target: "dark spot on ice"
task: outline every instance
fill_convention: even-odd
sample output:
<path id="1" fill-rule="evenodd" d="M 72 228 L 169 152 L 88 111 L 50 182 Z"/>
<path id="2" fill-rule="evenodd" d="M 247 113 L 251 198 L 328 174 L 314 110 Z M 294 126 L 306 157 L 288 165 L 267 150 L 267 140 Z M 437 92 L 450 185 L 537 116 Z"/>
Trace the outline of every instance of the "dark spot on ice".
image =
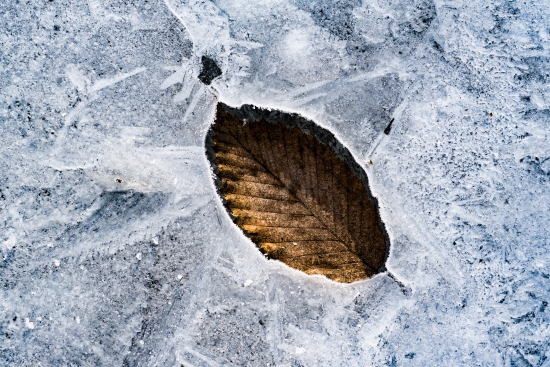
<path id="1" fill-rule="evenodd" d="M 201 72 L 198 77 L 204 84 L 209 85 L 214 79 L 222 74 L 222 71 L 214 60 L 206 56 L 202 56 L 201 63 L 202 61 L 202 68 Z"/>
<path id="2" fill-rule="evenodd" d="M 548 306 L 548 302 L 547 301 L 543 301 L 542 304 L 539 309 L 540 312 L 544 312 L 547 306 Z"/>
<path id="3" fill-rule="evenodd" d="M 60 31 L 60 26 L 58 25 L 54 25 L 53 29 L 55 30 L 53 31 Z"/>
<path id="4" fill-rule="evenodd" d="M 118 183 L 122 183 L 122 179 L 117 178 L 114 180 Z"/>
<path id="5" fill-rule="evenodd" d="M 535 317 L 534 311 L 533 313 L 532 311 L 527 313 L 526 314 L 516 318 L 513 318 L 515 324 L 522 322 L 528 322 L 532 321 Z"/>
<path id="6" fill-rule="evenodd" d="M 433 46 L 438 52 L 442 52 L 444 51 L 440 44 L 434 40 L 433 42 Z"/>
<path id="7" fill-rule="evenodd" d="M 405 358 L 409 359 L 413 359 L 415 355 L 415 353 L 409 353 L 405 355 Z"/>
<path id="8" fill-rule="evenodd" d="M 390 131 L 391 131 L 391 127 L 394 121 L 394 118 L 392 118 L 390 122 L 386 128 L 385 127 L 384 134 L 389 135 Z"/>

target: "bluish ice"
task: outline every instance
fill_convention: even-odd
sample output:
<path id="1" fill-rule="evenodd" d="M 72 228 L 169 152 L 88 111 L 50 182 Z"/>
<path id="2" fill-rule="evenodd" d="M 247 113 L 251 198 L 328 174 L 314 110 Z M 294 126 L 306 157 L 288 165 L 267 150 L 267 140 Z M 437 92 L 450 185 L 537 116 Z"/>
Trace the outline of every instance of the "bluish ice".
<path id="1" fill-rule="evenodd" d="M 230 0 L 86 0 L 2 0 L 0 12 L 0 366 L 513 366 L 550 366 L 550 207 L 550 3 L 546 1 L 318 0 L 265 0 L 258 2 Z M 300 273 L 279 262 L 266 259 L 232 222 L 217 197 L 204 151 L 204 138 L 220 101 L 232 106 L 247 104 L 301 114 L 334 133 L 366 171 L 392 244 L 385 274 L 347 285 Z M 208 86 L 198 80 L 203 55 L 214 59 L 223 73 Z M 393 118 L 390 134 L 383 132 Z"/>

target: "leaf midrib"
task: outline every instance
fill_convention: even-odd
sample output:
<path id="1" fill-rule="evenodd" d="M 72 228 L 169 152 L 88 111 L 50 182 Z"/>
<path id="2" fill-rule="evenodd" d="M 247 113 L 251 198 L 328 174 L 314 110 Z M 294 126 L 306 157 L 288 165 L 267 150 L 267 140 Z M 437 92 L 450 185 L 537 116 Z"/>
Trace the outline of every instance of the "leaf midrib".
<path id="1" fill-rule="evenodd" d="M 244 145 L 242 143 L 231 131 L 227 131 L 223 133 L 231 135 L 240 146 L 243 149 L 260 165 L 273 177 L 279 182 L 284 189 L 288 191 L 290 195 L 308 211 L 325 229 L 333 235 L 336 240 L 344 245 L 349 251 L 353 253 L 350 249 L 347 243 L 343 240 L 329 227 L 319 218 L 315 214 L 305 203 L 301 200 L 282 182 L 280 178 L 276 175 L 267 167 Z M 377 273 L 377 269 L 371 265 L 354 253 L 357 257 L 358 256 L 362 263 L 373 271 Z M 286 143 L 284 144 L 285 150 L 285 154 L 287 163 L 287 167 L 290 168 L 288 161 L 288 155 L 286 149 Z M 318 180 L 317 169 L 315 169 L 317 178 Z"/>

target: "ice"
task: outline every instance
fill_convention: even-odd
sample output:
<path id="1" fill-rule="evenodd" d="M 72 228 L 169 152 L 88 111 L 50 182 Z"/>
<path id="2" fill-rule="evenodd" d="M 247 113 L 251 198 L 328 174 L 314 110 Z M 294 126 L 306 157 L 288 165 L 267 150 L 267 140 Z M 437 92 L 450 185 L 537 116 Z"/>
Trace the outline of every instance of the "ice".
<path id="1" fill-rule="evenodd" d="M 549 2 L 392 0 L 342 1 L 265 0 L 261 2 L 176 0 L 131 2 L 113 0 L 3 2 L 0 9 L 0 366 L 44 365 L 167 366 L 438 366 L 549 366 L 550 257 L 548 251 L 550 212 L 550 55 Z M 265 259 L 233 224 L 217 197 L 203 146 L 218 100 L 236 107 L 246 103 L 301 114 L 333 132 L 366 170 L 392 243 L 385 274 L 348 285 L 337 284 L 319 276 L 308 276 L 281 263 Z M 198 80 L 203 55 L 215 61 L 223 73 L 208 86 Z M 383 133 L 393 119 L 390 133 Z"/>

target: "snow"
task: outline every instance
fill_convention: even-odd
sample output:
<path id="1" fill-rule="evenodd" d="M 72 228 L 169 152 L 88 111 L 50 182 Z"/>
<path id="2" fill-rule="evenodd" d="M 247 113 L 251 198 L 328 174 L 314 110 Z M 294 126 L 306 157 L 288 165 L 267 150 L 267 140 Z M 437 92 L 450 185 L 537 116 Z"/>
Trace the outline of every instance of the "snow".
<path id="1" fill-rule="evenodd" d="M 393 0 L 339 1 L 266 0 L 259 2 L 172 0 L 137 3 L 113 0 L 4 2 L 0 4 L 0 343 L 0 365 L 219 366 L 223 365 L 292 366 L 550 366 L 549 288 L 550 124 L 550 7 L 546 2 Z M 232 223 L 216 195 L 202 144 L 219 100 L 235 107 L 247 103 L 301 114 L 333 132 L 366 170 L 392 243 L 387 273 L 346 286 L 318 276 L 309 276 L 263 257 Z M 224 73 L 208 87 L 198 81 L 203 54 L 215 60 Z M 390 134 L 382 133 L 393 118 Z"/>

